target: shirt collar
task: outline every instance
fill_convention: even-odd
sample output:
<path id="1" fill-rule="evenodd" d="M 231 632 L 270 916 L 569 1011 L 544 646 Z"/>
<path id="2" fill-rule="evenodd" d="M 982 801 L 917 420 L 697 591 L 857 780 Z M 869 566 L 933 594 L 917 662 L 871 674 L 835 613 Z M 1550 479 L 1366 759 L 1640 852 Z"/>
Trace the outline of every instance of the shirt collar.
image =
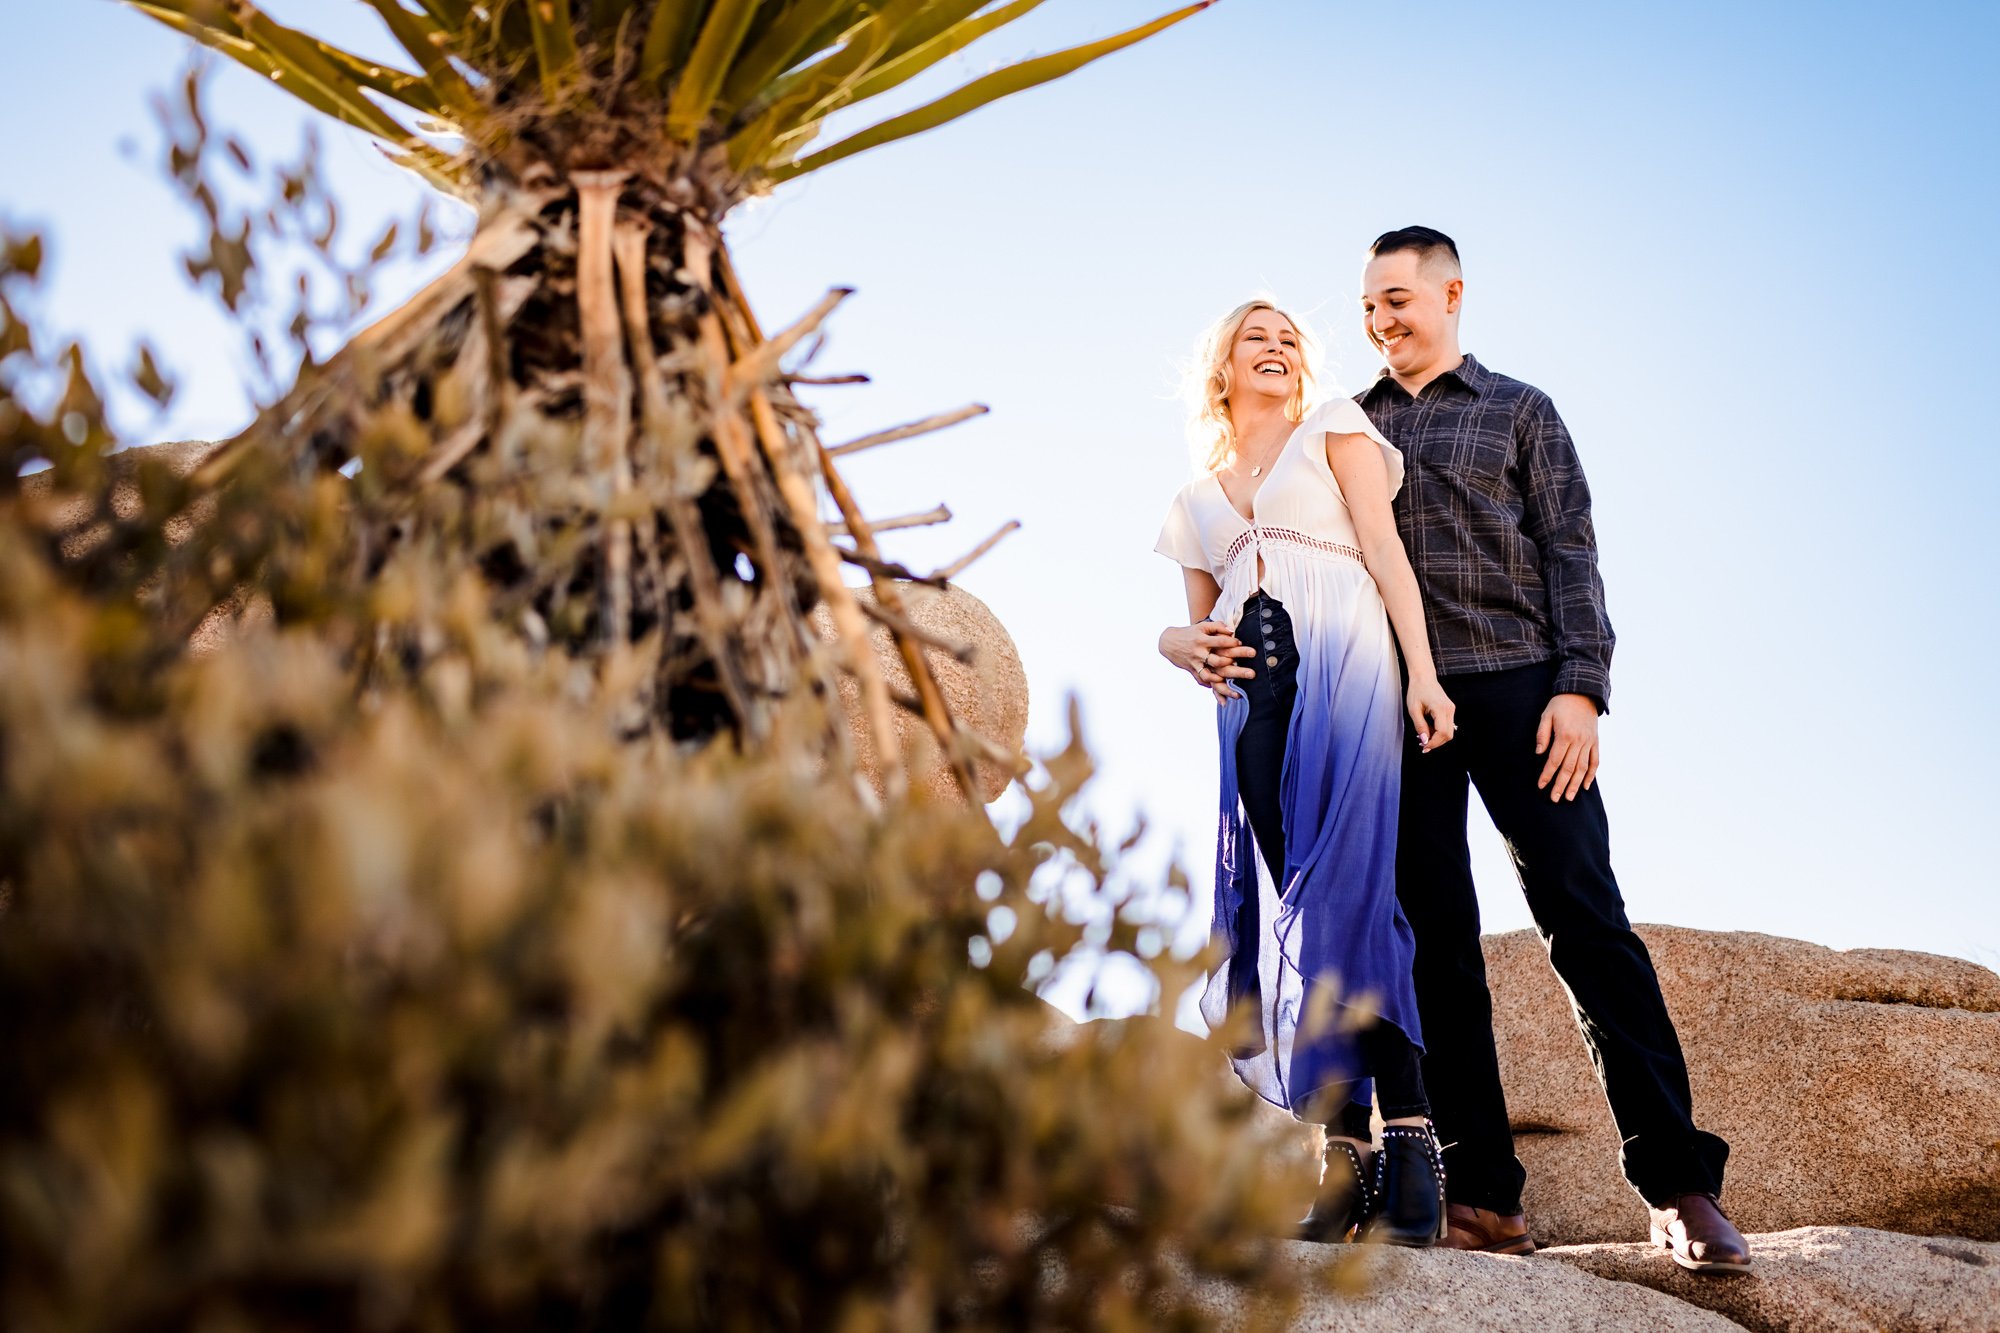
<path id="1" fill-rule="evenodd" d="M 1433 381 L 1454 380 L 1476 397 L 1483 397 L 1493 374 L 1478 363 L 1472 354 L 1464 354 L 1458 367 L 1442 373 Z M 1393 385 L 1407 397 L 1411 397 L 1396 384 L 1388 368 L 1384 367 L 1377 374 L 1376 378 L 1364 395 L 1365 399 L 1374 399 L 1384 384 Z"/>

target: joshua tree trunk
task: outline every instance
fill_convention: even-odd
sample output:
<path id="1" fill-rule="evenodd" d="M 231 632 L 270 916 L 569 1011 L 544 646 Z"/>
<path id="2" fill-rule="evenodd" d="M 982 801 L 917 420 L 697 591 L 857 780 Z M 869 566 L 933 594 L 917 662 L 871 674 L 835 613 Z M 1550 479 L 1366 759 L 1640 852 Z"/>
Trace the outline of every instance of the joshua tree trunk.
<path id="1" fill-rule="evenodd" d="M 686 180 L 668 189 L 621 170 L 579 170 L 559 182 L 547 171 L 488 197 L 467 256 L 397 312 L 365 331 L 203 469 L 217 477 L 244 447 L 302 449 L 322 469 L 359 461 L 356 556 L 372 574 L 388 575 L 401 549 L 456 543 L 470 554 L 501 618 L 533 642 L 559 645 L 629 691 L 619 721 L 630 735 L 657 728 L 680 740 L 728 732 L 754 745 L 776 726 L 781 704 L 803 688 L 831 703 L 836 669 L 857 677 L 867 725 L 892 788 L 899 784 L 892 710 L 921 711 L 969 792 L 973 738 L 955 730 L 915 632 L 901 620 L 897 583 L 779 363 L 847 294 L 837 288 L 788 330 L 765 338 L 747 305 L 711 212 L 671 198 L 699 193 Z M 422 624 L 386 628 L 373 649 L 381 672 L 420 673 L 429 652 Z M 918 696 L 894 699 L 867 642 L 867 616 L 888 621 Z M 840 634 L 833 659 L 810 629 L 809 613 L 824 599 Z M 859 602 L 841 578 L 844 560 L 871 570 L 875 604 Z M 837 548 L 818 510 L 821 486 L 832 496 L 851 547 Z M 832 706 L 826 742 L 844 750 L 847 734 Z"/>

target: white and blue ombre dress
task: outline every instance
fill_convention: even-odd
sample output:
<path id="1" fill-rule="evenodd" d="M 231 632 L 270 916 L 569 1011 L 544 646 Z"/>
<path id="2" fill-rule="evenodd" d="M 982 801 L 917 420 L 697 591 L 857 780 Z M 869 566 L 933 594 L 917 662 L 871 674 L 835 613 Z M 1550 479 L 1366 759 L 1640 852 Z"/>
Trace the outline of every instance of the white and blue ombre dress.
<path id="1" fill-rule="evenodd" d="M 1326 434 L 1367 434 L 1380 444 L 1393 495 L 1403 480 L 1403 460 L 1353 401 L 1340 396 L 1311 412 L 1290 436 L 1254 499 L 1254 522 L 1243 519 L 1212 474 L 1191 481 L 1175 498 L 1155 549 L 1185 566 L 1211 573 L 1221 594 L 1207 618 L 1234 627 L 1260 586 L 1289 612 L 1297 654 L 1297 695 L 1290 720 L 1281 783 L 1285 866 L 1264 865 L 1237 786 L 1237 743 L 1250 709 L 1246 698 L 1232 699 L 1218 710 L 1221 779 L 1212 930 L 1229 953 L 1254 948 L 1264 1040 L 1239 1049 L 1232 1061 L 1244 1082 L 1269 1101 L 1297 1112 L 1320 1090 L 1352 1080 L 1351 1100 L 1366 1102 L 1373 1088 L 1355 1062 L 1351 1030 L 1369 1009 L 1422 1046 L 1412 980 L 1413 936 L 1396 898 L 1395 865 L 1404 715 L 1401 675 L 1385 606 L 1358 549 L 1356 530 L 1324 450 Z M 1200 1002 L 1210 1027 L 1222 1025 L 1232 997 L 1227 962 L 1210 977 Z M 1259 894 L 1256 940 L 1236 939 L 1239 910 L 1246 894 Z M 1300 1031 L 1308 1014 L 1330 1020 Z M 1255 647 L 1258 634 L 1238 633 Z"/>

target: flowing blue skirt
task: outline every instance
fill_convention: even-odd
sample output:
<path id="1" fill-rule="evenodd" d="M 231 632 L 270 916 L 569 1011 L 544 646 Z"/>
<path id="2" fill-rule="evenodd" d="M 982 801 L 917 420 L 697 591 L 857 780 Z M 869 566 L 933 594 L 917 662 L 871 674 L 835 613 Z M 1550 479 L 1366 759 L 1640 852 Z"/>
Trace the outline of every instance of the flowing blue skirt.
<path id="1" fill-rule="evenodd" d="M 1396 899 L 1395 864 L 1404 720 L 1402 684 L 1387 616 L 1373 579 L 1358 562 L 1269 549 L 1265 584 L 1289 611 L 1297 653 L 1298 691 L 1291 715 L 1281 782 L 1286 864 L 1265 867 L 1238 791 L 1237 750 L 1250 702 L 1235 698 L 1218 710 L 1221 776 L 1212 932 L 1227 953 L 1205 988 L 1200 1009 L 1212 1028 L 1226 1021 L 1231 1001 L 1228 958 L 1255 949 L 1261 1042 L 1245 1043 L 1231 1060 L 1240 1078 L 1262 1097 L 1299 1115 L 1321 1090 L 1346 1083 L 1352 1101 L 1367 1103 L 1373 1086 L 1357 1062 L 1352 1034 L 1374 1020 L 1392 1023 L 1421 1048 L 1422 1040 L 1412 981 L 1413 935 Z M 1247 895 L 1258 894 L 1257 939 L 1237 939 L 1240 909 Z"/>

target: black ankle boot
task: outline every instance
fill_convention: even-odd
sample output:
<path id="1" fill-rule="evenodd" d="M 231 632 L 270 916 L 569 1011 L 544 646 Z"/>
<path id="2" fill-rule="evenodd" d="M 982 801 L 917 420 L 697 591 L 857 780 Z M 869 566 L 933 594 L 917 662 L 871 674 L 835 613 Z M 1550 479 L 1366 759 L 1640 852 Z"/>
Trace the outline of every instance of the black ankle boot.
<path id="1" fill-rule="evenodd" d="M 1431 1126 L 1387 1126 L 1382 1133 L 1382 1148 L 1376 1153 L 1373 1208 L 1364 1231 L 1364 1240 L 1414 1248 L 1428 1248 L 1444 1235 L 1445 1217 L 1444 1172 L 1441 1153 Z"/>
<path id="2" fill-rule="evenodd" d="M 1320 1243 L 1342 1243 L 1351 1239 L 1357 1228 L 1367 1220 L 1373 1197 L 1369 1176 L 1354 1144 L 1329 1136 L 1323 1152 L 1324 1169 L 1318 1193 L 1310 1212 L 1300 1224 L 1296 1238 Z"/>

